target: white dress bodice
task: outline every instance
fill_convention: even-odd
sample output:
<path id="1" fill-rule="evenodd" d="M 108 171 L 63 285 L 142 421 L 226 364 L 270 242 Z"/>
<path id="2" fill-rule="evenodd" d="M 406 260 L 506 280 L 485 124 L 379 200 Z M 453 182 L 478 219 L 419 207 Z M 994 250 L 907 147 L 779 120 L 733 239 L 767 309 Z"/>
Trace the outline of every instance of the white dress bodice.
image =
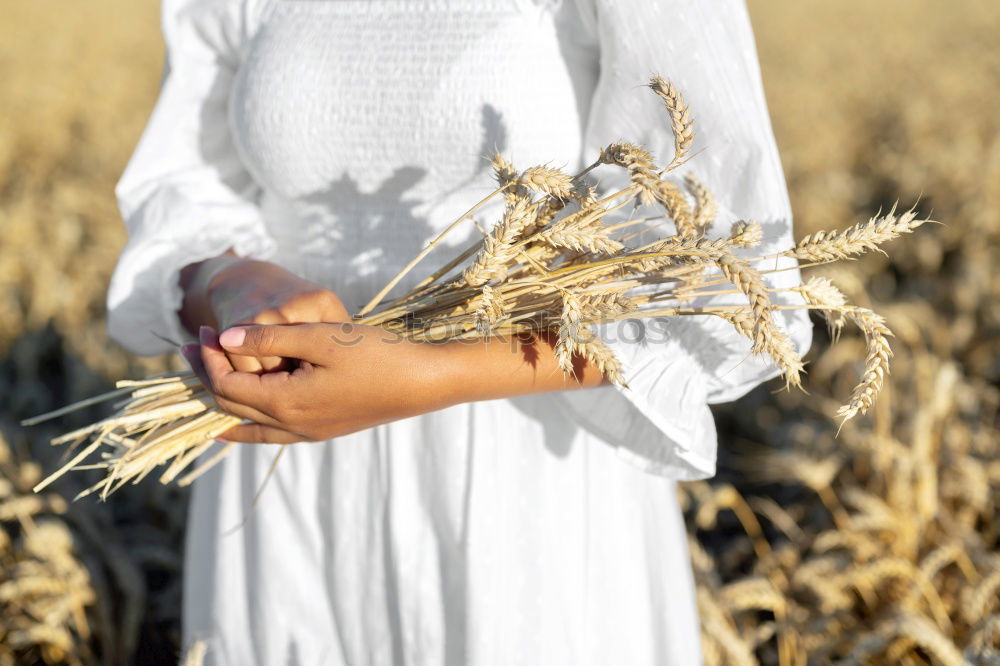
<path id="1" fill-rule="evenodd" d="M 513 0 L 439 0 L 431 2 L 368 1 L 318 2 L 307 0 L 271 4 L 247 47 L 234 81 L 230 109 L 235 144 L 261 190 L 260 205 L 265 226 L 277 244 L 277 261 L 293 264 L 310 278 L 328 284 L 350 305 L 359 306 L 450 222 L 492 189 L 489 160 L 498 149 L 524 166 L 547 162 L 574 167 L 581 160 L 583 129 L 575 88 L 593 89 L 596 79 L 596 50 L 580 51 L 577 58 L 592 57 L 592 67 L 564 59 L 554 14 Z M 445 247 L 423 264 L 428 270 L 449 257 L 447 247 L 464 246 L 479 232 L 471 222 L 447 239 Z M 477 218 L 487 225 L 497 206 L 490 206 Z M 418 269 L 401 288 L 427 274 Z"/>

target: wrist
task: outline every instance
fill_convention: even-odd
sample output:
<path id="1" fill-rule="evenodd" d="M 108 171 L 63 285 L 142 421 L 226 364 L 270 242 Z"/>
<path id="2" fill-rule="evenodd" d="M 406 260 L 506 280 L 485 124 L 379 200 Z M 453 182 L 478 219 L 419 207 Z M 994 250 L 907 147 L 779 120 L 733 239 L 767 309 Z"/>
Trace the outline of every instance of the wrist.
<path id="1" fill-rule="evenodd" d="M 207 260 L 199 269 L 196 276 L 197 288 L 201 289 L 209 301 L 217 289 L 231 279 L 246 271 L 249 266 L 261 263 L 257 260 L 226 254 Z"/>
<path id="2" fill-rule="evenodd" d="M 468 380 L 469 359 L 461 341 L 448 342 L 405 342 L 413 347 L 413 378 L 422 412 L 450 407 L 462 403 L 481 399 L 473 395 L 473 387 Z"/>
<path id="3" fill-rule="evenodd" d="M 220 272 L 233 265 L 247 260 L 232 254 L 227 253 L 184 266 L 181 270 L 178 281 L 187 296 L 191 298 L 202 298 L 207 297 L 210 283 Z"/>
<path id="4" fill-rule="evenodd" d="M 227 253 L 185 266 L 180 270 L 178 281 L 183 293 L 181 308 L 178 314 L 183 325 L 194 335 L 202 325 L 208 325 L 217 329 L 218 325 L 211 304 L 211 288 L 218 276 L 233 266 L 251 260 L 239 257 L 228 252 Z"/>
<path id="5" fill-rule="evenodd" d="M 499 399 L 553 391 L 574 390 L 598 386 L 607 383 L 599 370 L 578 356 L 573 373 L 567 374 L 559 366 L 554 353 L 554 342 L 548 334 L 498 336 L 484 339 L 456 340 L 443 343 L 421 343 L 431 349 L 427 382 L 448 406 L 465 402 Z"/>
<path id="6" fill-rule="evenodd" d="M 509 397 L 525 392 L 526 387 L 516 386 L 514 366 L 519 360 L 520 354 L 507 351 L 508 346 L 517 345 L 516 339 L 495 338 L 489 339 L 466 339 L 432 343 L 420 343 L 428 349 L 427 380 L 428 384 L 447 406 L 463 403 Z"/>

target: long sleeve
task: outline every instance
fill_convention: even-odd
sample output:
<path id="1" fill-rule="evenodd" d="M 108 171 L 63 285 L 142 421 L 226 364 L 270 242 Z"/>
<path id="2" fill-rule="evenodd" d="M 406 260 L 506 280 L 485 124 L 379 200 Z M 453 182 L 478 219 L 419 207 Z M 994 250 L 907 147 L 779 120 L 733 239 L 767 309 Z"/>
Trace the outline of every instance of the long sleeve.
<path id="1" fill-rule="evenodd" d="M 643 86 L 655 72 L 670 80 L 682 91 L 695 119 L 696 137 L 689 160 L 678 172 L 693 174 L 715 194 L 720 212 L 711 236 L 726 235 L 736 219 L 755 219 L 764 228 L 764 242 L 747 255 L 760 255 L 792 243 L 791 208 L 766 106 L 752 32 L 744 4 L 736 0 L 635 0 L 575 0 L 579 16 L 593 36 L 599 51 L 600 72 L 590 108 L 584 143 L 587 156 L 596 155 L 601 147 L 621 138 L 645 146 L 664 164 L 673 156 L 673 135 L 661 102 Z M 734 400 L 779 372 L 769 359 L 750 355 L 750 343 L 724 321 L 710 315 L 666 318 L 602 328 L 600 332 L 624 364 L 628 389 L 606 396 L 571 395 L 567 398 L 576 412 L 618 446 L 620 455 L 649 471 L 683 479 L 700 478 L 714 474 L 716 447 L 714 422 L 707 404 Z M 805 311 L 784 311 L 776 314 L 800 354 L 809 349 L 812 328 Z M 764 276 L 771 287 L 790 286 L 799 280 L 797 269 Z M 731 297 L 717 297 L 693 303 L 739 303 Z M 793 260 L 769 263 L 768 269 L 794 265 Z M 777 303 L 797 301 L 775 295 Z"/>
<path id="2" fill-rule="evenodd" d="M 115 190 L 129 238 L 113 273 L 107 300 L 109 335 L 132 353 L 150 355 L 173 351 L 170 341 L 183 342 L 188 336 L 177 315 L 183 295 L 177 281 L 181 267 L 232 250 L 240 255 L 266 259 L 275 249 L 256 206 L 257 188 L 242 163 L 231 136 L 227 110 L 230 91 L 245 38 L 248 8 L 241 0 L 164 0 L 162 18 L 167 60 L 160 96 L 139 144 Z"/>

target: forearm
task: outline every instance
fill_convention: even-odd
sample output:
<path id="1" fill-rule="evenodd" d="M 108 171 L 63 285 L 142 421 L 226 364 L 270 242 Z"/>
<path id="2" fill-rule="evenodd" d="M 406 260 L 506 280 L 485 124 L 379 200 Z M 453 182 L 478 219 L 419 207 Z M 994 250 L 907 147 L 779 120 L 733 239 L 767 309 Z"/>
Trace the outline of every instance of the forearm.
<path id="1" fill-rule="evenodd" d="M 255 422 L 234 428 L 228 435 L 239 441 L 289 442 L 326 439 L 463 403 L 553 391 L 595 387 L 605 382 L 599 370 L 582 359 L 575 359 L 575 373 L 565 375 L 556 362 L 553 340 L 547 335 L 440 343 L 410 341 L 382 328 L 345 323 L 323 323 L 299 325 L 253 325 L 230 328 L 218 337 L 208 328 L 202 332 L 200 356 L 188 348 L 185 352 L 222 409 Z M 300 360 L 294 371 L 257 374 L 236 371 L 229 357 L 276 356 Z"/>
<path id="2" fill-rule="evenodd" d="M 526 335 L 516 337 L 496 337 L 485 340 L 455 341 L 441 345 L 440 354 L 444 364 L 434 377 L 450 404 L 547 392 L 595 387 L 607 383 L 600 371 L 580 356 L 574 356 L 574 372 L 568 375 L 559 367 L 555 353 L 555 340 L 549 335 Z"/>

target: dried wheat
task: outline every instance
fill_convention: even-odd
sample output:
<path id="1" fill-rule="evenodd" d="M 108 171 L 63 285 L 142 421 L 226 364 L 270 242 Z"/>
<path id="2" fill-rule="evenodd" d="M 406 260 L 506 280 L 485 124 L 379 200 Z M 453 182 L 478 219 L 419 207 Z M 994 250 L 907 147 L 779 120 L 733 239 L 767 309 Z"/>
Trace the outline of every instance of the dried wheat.
<path id="1" fill-rule="evenodd" d="M 683 161 L 692 146 L 694 138 L 694 122 L 689 108 L 685 102 L 681 93 L 670 83 L 659 76 L 653 76 L 650 80 L 649 86 L 662 100 L 670 118 L 674 139 L 674 154 L 672 160 L 665 170 L 673 169 Z"/>

